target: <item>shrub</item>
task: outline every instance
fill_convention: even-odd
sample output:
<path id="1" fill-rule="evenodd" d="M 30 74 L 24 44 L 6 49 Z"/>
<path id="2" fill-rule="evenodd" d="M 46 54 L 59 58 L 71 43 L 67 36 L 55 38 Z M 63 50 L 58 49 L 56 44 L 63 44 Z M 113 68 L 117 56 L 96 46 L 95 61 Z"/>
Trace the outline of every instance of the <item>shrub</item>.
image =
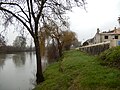
<path id="1" fill-rule="evenodd" d="M 120 46 L 116 46 L 118 47 L 111 48 L 105 51 L 99 55 L 99 58 L 104 61 L 104 63 L 114 66 L 118 66 L 116 67 L 120 68 Z"/>

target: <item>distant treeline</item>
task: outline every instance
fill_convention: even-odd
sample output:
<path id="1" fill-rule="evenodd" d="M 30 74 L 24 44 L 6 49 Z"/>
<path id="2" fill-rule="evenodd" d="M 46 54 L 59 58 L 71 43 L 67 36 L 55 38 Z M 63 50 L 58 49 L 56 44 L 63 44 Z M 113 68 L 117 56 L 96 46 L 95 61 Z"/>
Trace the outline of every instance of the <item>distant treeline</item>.
<path id="1" fill-rule="evenodd" d="M 25 52 L 34 51 L 35 49 L 36 48 L 31 48 L 29 47 L 23 48 L 10 46 L 1 46 L 0 49 L 0 53 L 10 53 L 21 52 Z"/>

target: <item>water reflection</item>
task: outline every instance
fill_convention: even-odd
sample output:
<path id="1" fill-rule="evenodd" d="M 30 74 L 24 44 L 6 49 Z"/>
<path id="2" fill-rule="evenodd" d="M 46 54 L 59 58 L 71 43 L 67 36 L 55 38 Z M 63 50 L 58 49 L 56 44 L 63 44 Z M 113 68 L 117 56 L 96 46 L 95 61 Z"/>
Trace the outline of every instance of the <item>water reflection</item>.
<path id="1" fill-rule="evenodd" d="M 34 84 L 36 80 L 35 73 L 36 75 L 36 61 L 35 54 L 32 53 L 34 52 L 26 52 L 28 53 L 24 53 L 10 54 L 0 54 L 0 69 L 2 66 L 2 69 L 0 71 L 0 90 L 31 90 L 34 86 Z"/>
<path id="2" fill-rule="evenodd" d="M 36 79 L 36 54 L 33 52 L 25 52 L 25 53 L 9 54 L 0 54 L 0 90 L 31 90 L 32 87 L 33 89 Z M 42 58 L 42 65 L 43 71 L 44 71 L 46 67 L 48 62 L 47 63 L 47 58 L 43 57 L 45 58 Z M 2 66 L 2 70 L 1 68 Z"/>
<path id="3" fill-rule="evenodd" d="M 3 65 L 4 67 L 6 55 L 2 54 L 0 54 L 0 68 L 3 68 Z"/>
<path id="4" fill-rule="evenodd" d="M 26 61 L 25 53 L 16 53 L 18 54 L 14 54 L 13 57 L 13 61 L 16 66 L 16 67 L 20 67 L 24 65 L 25 65 L 25 59 Z"/>

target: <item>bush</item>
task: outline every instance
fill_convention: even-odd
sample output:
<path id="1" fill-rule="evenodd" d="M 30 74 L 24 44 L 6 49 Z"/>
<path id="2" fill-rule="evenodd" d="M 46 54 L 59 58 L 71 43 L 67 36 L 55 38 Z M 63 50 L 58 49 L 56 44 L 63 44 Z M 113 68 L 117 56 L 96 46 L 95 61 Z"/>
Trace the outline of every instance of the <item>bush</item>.
<path id="1" fill-rule="evenodd" d="M 50 44 L 47 48 L 47 58 L 49 63 L 51 63 L 55 61 L 59 58 L 59 52 L 58 54 L 57 46 L 56 46 L 52 44 Z"/>
<path id="2" fill-rule="evenodd" d="M 104 65 L 105 63 L 113 66 L 118 66 L 116 67 L 120 68 L 120 46 L 116 46 L 118 47 L 111 48 L 105 51 L 99 55 L 99 58 L 104 61 Z"/>

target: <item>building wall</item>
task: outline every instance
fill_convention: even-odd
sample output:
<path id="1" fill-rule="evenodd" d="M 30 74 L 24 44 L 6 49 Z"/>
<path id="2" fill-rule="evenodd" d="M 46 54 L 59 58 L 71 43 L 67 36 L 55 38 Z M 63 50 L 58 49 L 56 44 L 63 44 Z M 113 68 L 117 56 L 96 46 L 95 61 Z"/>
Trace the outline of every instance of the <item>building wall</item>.
<path id="1" fill-rule="evenodd" d="M 120 35 L 116 34 L 110 34 L 106 33 L 108 34 L 96 34 L 94 38 L 93 44 L 105 42 L 109 41 L 114 40 L 120 41 Z M 118 39 L 115 39 L 115 36 L 118 36 Z M 108 36 L 108 38 L 106 40 L 105 37 L 106 37 Z"/>
<path id="2" fill-rule="evenodd" d="M 100 43 L 100 34 L 97 34 L 97 32 L 94 38 L 93 44 Z"/>
<path id="3" fill-rule="evenodd" d="M 114 40 L 120 40 L 120 35 L 114 34 L 110 35 L 106 34 L 101 34 L 101 42 L 104 42 Z M 108 39 L 105 39 L 105 36 L 108 36 Z M 118 36 L 118 39 L 115 39 L 115 36 Z"/>
<path id="4" fill-rule="evenodd" d="M 112 38 L 112 36 L 110 35 L 101 34 L 101 41 L 103 42 L 110 41 Z M 108 39 L 105 39 L 105 36 L 108 36 Z"/>

